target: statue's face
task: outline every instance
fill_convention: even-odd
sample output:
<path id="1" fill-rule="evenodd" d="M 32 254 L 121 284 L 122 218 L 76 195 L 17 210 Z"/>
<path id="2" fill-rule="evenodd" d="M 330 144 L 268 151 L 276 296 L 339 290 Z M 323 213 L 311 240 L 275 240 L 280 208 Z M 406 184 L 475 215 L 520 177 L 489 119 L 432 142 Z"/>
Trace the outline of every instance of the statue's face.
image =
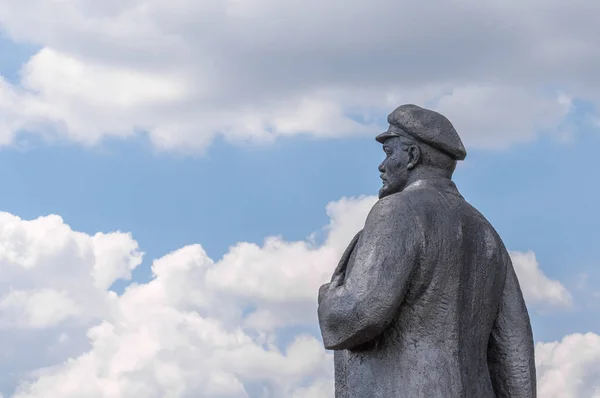
<path id="1" fill-rule="evenodd" d="M 396 137 L 391 137 L 384 141 L 383 145 L 383 149 L 386 155 L 385 160 L 379 165 L 379 169 L 383 181 L 383 185 L 379 191 L 379 199 L 394 193 L 401 192 L 406 186 L 410 172 L 408 165 L 410 161 L 409 157 L 409 153 L 402 148 L 402 142 L 400 138 Z"/>

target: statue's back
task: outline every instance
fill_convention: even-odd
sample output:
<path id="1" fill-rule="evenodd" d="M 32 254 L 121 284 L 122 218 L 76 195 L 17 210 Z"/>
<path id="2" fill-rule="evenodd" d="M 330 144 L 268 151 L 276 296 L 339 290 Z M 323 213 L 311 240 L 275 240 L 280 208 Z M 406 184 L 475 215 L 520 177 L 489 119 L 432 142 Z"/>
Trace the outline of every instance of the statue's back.
<path id="1" fill-rule="evenodd" d="M 349 351 L 336 352 L 336 397 L 475 397 L 480 398 L 495 397 L 488 367 L 488 345 L 502 296 L 510 258 L 496 231 L 480 213 L 465 201 L 450 181 L 446 184 L 418 186 L 393 195 L 387 199 L 398 202 L 398 209 L 410 208 L 405 217 L 415 217 L 422 228 L 420 239 L 423 247 L 419 265 L 415 270 L 404 299 L 391 323 L 377 339 Z M 353 267 L 354 256 L 350 256 L 348 270 Z M 396 236 L 401 241 L 406 236 Z"/>

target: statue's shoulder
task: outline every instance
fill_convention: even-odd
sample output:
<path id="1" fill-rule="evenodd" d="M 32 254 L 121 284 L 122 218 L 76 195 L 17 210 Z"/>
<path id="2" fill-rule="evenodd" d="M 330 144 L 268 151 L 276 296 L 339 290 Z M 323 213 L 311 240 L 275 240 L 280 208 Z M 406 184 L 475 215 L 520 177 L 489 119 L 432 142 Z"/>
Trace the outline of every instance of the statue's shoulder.
<path id="1" fill-rule="evenodd" d="M 407 189 L 387 196 L 379 200 L 385 206 L 391 206 L 399 208 L 414 207 L 421 203 L 425 198 L 430 197 L 434 198 L 439 196 L 438 192 L 435 188 L 427 187 L 422 187 L 415 189 Z"/>
<path id="2" fill-rule="evenodd" d="M 392 218 L 413 212 L 412 208 L 414 207 L 415 199 L 413 193 L 399 192 L 384 197 L 378 200 L 372 208 L 371 213 L 375 215 Z"/>
<path id="3" fill-rule="evenodd" d="M 405 190 L 387 196 L 378 200 L 372 210 L 372 214 L 391 218 L 398 217 L 405 219 L 409 216 L 418 217 L 422 217 L 433 212 L 443 211 L 446 207 L 438 205 L 440 201 L 445 202 L 445 192 L 434 187 L 421 187 L 423 188 Z M 462 201 L 464 201 L 460 195 L 454 195 Z"/>
<path id="4" fill-rule="evenodd" d="M 378 231 L 385 236 L 392 235 L 403 236 L 407 233 L 413 234 L 416 229 L 422 229 L 422 210 L 414 206 L 413 195 L 399 192 L 384 197 L 378 200 L 373 207 L 370 212 L 365 223 L 365 231 Z"/>

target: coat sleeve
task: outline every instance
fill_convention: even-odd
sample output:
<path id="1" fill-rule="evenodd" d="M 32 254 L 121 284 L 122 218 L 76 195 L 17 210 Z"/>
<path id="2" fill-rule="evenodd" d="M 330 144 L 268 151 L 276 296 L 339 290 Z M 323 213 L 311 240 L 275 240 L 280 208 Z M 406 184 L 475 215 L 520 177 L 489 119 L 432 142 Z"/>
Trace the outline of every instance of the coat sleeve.
<path id="1" fill-rule="evenodd" d="M 334 350 L 351 349 L 374 339 L 390 324 L 405 296 L 413 271 L 416 269 L 423 241 L 421 228 L 416 218 L 401 198 L 392 195 L 378 201 L 368 215 L 365 226 L 355 247 L 356 252 L 353 264 L 347 275 L 343 284 L 322 287 L 319 299 L 318 317 L 325 348 Z"/>
<path id="2" fill-rule="evenodd" d="M 536 398 L 536 376 L 533 335 L 527 310 L 515 271 L 508 253 L 504 250 L 505 261 L 507 265 L 506 272 L 506 279 L 498 314 L 493 327 L 488 346 L 488 365 L 495 393 L 498 398 Z"/>

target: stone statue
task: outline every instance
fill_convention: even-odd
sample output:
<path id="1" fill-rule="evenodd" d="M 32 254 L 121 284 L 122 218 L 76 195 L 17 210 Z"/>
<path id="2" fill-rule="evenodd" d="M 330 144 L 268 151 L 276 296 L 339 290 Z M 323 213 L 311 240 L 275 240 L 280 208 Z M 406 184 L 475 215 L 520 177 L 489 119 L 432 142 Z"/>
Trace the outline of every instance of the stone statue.
<path id="1" fill-rule="evenodd" d="M 388 115 L 389 129 L 375 138 L 382 144 L 386 157 L 379 167 L 383 182 L 378 201 L 369 213 L 363 229 L 356 235 L 343 255 L 330 281 L 319 289 L 318 316 L 325 349 L 334 350 L 335 398 L 494 398 L 536 398 L 536 377 L 532 331 L 526 305 L 509 255 L 500 237 L 487 220 L 461 196 L 451 178 L 458 160 L 466 158 L 466 151 L 451 122 L 439 113 L 413 105 L 402 105 Z"/>

